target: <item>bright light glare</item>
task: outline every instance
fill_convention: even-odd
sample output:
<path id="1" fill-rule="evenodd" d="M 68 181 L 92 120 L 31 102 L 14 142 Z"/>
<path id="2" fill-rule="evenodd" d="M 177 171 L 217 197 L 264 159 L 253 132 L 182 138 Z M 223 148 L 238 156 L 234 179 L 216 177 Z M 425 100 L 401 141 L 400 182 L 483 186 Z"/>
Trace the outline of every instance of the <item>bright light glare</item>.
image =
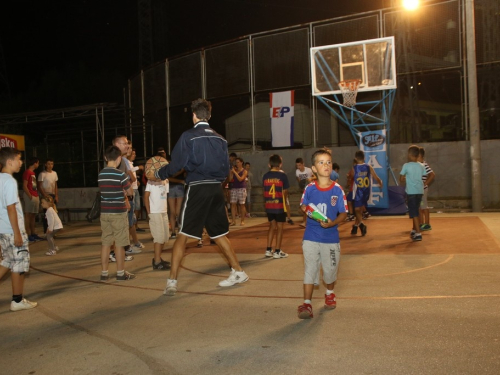
<path id="1" fill-rule="evenodd" d="M 419 0 L 403 0 L 403 7 L 408 10 L 415 10 L 419 5 Z"/>

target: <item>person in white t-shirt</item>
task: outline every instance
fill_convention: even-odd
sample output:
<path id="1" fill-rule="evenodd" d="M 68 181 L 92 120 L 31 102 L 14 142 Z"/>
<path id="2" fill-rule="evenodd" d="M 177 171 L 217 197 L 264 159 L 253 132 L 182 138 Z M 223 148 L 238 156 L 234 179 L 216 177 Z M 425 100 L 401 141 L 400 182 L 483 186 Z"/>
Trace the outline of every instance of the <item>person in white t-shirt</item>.
<path id="1" fill-rule="evenodd" d="M 57 213 L 57 210 L 52 197 L 50 196 L 44 196 L 41 200 L 41 204 L 46 212 L 45 216 L 47 221 L 48 225 L 46 233 L 46 237 L 49 248 L 45 255 L 50 256 L 55 255 L 59 249 L 55 244 L 54 238 L 56 233 L 63 228 L 62 223 Z"/>
<path id="2" fill-rule="evenodd" d="M 168 187 L 168 180 L 158 181 L 152 181 L 148 180 L 144 194 L 144 203 L 149 219 L 150 230 L 153 237 L 154 247 L 154 257 L 152 261 L 153 270 L 170 270 L 170 262 L 164 261 L 161 257 L 164 244 L 169 240 L 169 225 L 167 209 L 168 205 L 167 201 Z"/>
<path id="3" fill-rule="evenodd" d="M 296 158 L 296 178 L 299 185 L 301 196 L 306 186 L 314 179 L 313 174 L 311 168 L 305 167 L 304 162 L 302 158 Z M 303 211 L 303 226 L 305 227 L 307 220 L 307 216 Z"/>
<path id="4" fill-rule="evenodd" d="M 58 196 L 58 188 L 57 184 L 58 178 L 57 172 L 53 170 L 54 164 L 54 159 L 48 158 L 45 163 L 45 169 L 38 176 L 38 187 L 39 195 L 41 198 L 49 196 L 53 198 L 54 203 L 59 203 Z M 43 217 L 43 223 L 44 235 L 47 231 L 48 224 L 45 215 Z M 46 213 L 45 208 L 42 212 Z"/>

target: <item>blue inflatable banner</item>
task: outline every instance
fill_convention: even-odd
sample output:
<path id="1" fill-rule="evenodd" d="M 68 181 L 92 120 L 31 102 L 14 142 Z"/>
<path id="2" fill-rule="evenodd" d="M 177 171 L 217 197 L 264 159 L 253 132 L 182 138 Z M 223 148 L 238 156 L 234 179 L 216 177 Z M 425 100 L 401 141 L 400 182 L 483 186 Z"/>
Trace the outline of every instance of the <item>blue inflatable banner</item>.
<path id="1" fill-rule="evenodd" d="M 385 208 L 389 208 L 388 187 L 387 151 L 386 130 L 379 130 L 363 132 L 359 133 L 360 138 L 359 147 L 365 154 L 365 162 L 372 167 L 383 183 L 382 189 L 372 177 L 370 198 L 368 202 L 368 207 Z"/>

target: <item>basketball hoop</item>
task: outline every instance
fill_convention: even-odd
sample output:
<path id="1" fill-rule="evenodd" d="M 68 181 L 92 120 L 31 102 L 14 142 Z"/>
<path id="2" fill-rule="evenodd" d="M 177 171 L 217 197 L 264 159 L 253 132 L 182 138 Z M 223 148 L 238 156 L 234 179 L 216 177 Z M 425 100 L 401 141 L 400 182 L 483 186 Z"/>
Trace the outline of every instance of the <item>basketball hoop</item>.
<path id="1" fill-rule="evenodd" d="M 342 93 L 343 97 L 343 104 L 347 107 L 351 107 L 355 106 L 357 93 L 359 86 L 363 80 L 357 79 L 353 79 L 351 80 L 345 80 L 339 82 L 339 87 Z"/>

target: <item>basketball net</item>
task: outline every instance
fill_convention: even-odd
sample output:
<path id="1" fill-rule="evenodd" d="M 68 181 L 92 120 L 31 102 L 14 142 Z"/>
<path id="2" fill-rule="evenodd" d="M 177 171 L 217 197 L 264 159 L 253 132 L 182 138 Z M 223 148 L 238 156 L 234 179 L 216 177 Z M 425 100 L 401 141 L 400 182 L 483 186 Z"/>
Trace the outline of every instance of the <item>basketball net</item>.
<path id="1" fill-rule="evenodd" d="M 339 82 L 339 87 L 342 93 L 343 97 L 343 102 L 344 106 L 349 107 L 353 107 L 356 103 L 356 99 L 358 88 L 362 81 L 359 79 L 354 79 L 352 80 L 345 80 Z"/>

